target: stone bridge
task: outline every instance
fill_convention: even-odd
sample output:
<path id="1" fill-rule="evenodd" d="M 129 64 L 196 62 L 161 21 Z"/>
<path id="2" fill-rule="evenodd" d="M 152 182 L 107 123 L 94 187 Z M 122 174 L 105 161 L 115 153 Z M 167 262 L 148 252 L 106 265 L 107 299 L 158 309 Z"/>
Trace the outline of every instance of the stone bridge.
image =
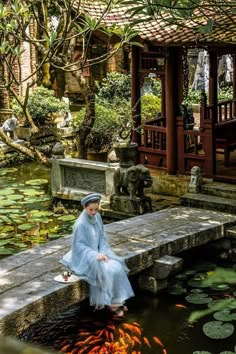
<path id="1" fill-rule="evenodd" d="M 71 235 L 50 242 L 46 245 L 38 246 L 0 261 L 0 333 L 7 335 L 17 335 L 31 324 L 45 317 L 60 311 L 73 304 L 81 301 L 88 297 L 88 285 L 83 281 L 67 284 L 55 282 L 54 277 L 62 272 L 64 268 L 58 261 L 70 248 Z M 177 207 L 142 215 L 105 225 L 105 229 L 108 234 L 111 246 L 116 253 L 124 257 L 130 270 L 130 274 L 140 273 L 145 283 L 145 269 L 160 264 L 168 256 L 174 256 L 172 259 L 178 259 L 175 255 L 185 250 L 225 237 L 226 229 L 236 224 L 236 215 L 222 213 L 185 207 Z M 151 281 L 154 292 L 163 286 L 163 279 L 160 286 L 152 273 L 147 279 Z"/>

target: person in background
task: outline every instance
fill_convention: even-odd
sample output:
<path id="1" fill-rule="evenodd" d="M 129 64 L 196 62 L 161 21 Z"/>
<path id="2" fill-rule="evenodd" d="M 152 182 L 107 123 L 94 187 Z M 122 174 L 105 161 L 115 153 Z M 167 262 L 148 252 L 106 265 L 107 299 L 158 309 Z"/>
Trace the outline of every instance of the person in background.
<path id="1" fill-rule="evenodd" d="M 15 131 L 17 126 L 18 122 L 17 118 L 13 115 L 5 121 L 1 128 L 6 134 L 9 137 L 13 140 L 17 140 L 17 136 Z"/>
<path id="2" fill-rule="evenodd" d="M 127 308 L 125 305 L 125 301 L 134 295 L 131 285 L 127 276 L 128 270 L 123 259 L 114 253 L 110 248 L 104 228 L 101 216 L 98 212 L 101 198 L 101 194 L 97 193 L 92 193 L 81 199 L 81 205 L 85 208 L 75 223 L 73 228 L 72 247 L 70 251 L 64 256 L 60 262 L 66 266 L 81 279 L 83 279 L 90 284 L 90 305 L 95 307 L 95 309 L 101 309 L 106 306 L 111 311 L 118 316 L 123 316 Z"/>

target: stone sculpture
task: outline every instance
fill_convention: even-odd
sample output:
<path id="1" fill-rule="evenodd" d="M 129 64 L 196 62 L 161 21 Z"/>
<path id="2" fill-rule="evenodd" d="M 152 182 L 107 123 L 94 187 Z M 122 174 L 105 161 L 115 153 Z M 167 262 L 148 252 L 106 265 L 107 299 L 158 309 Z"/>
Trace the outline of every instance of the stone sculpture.
<path id="1" fill-rule="evenodd" d="M 144 195 L 144 188 L 150 187 L 152 184 L 152 180 L 149 169 L 140 164 L 139 165 L 128 167 L 130 168 L 121 168 L 116 171 L 114 175 L 114 186 L 116 195 L 128 195 L 131 199 L 137 196 L 143 199 Z"/>
<path id="2" fill-rule="evenodd" d="M 140 214 L 152 211 L 151 198 L 144 195 L 144 188 L 151 187 L 153 181 L 151 177 L 150 172 L 145 166 L 140 164 L 128 167 L 120 167 L 114 174 L 113 180 L 114 184 L 114 193 L 111 197 L 110 202 L 111 208 L 112 210 L 133 215 Z"/>
<path id="3" fill-rule="evenodd" d="M 201 191 L 202 179 L 200 167 L 196 166 L 193 166 L 191 170 L 191 177 L 190 182 L 188 188 L 188 192 L 191 193 L 200 193 Z"/>
<path id="4" fill-rule="evenodd" d="M 13 117 L 8 118 L 3 124 L 1 128 L 5 132 L 7 136 L 14 140 L 17 140 L 16 129 L 18 122 L 17 118 L 13 115 L 11 116 Z"/>

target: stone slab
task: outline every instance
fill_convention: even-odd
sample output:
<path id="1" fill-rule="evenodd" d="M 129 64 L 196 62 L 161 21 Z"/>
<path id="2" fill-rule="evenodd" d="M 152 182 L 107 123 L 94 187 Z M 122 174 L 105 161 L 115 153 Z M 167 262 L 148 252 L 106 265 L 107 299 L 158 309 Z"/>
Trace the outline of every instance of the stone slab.
<path id="1" fill-rule="evenodd" d="M 50 315 L 86 298 L 88 294 L 88 285 L 82 281 L 70 284 L 62 284 L 54 282 L 54 277 L 64 269 L 58 260 L 71 248 L 71 235 L 63 237 L 45 244 L 6 258 L 0 261 L 0 333 L 6 334 L 17 335 L 29 325 L 46 316 Z M 152 266 L 155 260 L 167 255 L 175 255 L 184 250 L 224 237 L 224 229 L 236 224 L 236 215 L 227 214 L 184 207 L 177 207 L 137 216 L 126 220 L 116 222 L 104 226 L 113 250 L 125 259 L 131 274 L 139 273 L 145 269 Z"/>

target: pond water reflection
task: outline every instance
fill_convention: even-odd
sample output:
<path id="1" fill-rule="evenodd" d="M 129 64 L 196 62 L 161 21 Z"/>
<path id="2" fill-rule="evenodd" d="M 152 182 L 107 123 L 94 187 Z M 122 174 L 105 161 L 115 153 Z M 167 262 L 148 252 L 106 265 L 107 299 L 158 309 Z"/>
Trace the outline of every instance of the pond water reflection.
<path id="1" fill-rule="evenodd" d="M 0 259 L 12 254 L 34 246 L 38 244 L 47 242 L 50 240 L 64 235 L 70 233 L 72 224 L 73 224 L 77 215 L 66 215 L 48 209 L 51 203 L 50 186 L 50 171 L 36 163 L 26 163 L 13 168 L 0 168 Z"/>
<path id="2" fill-rule="evenodd" d="M 235 283 L 226 284 L 226 278 L 224 282 L 225 291 L 219 290 L 224 288 L 222 282 L 217 285 L 201 285 L 201 280 L 217 275 L 219 271 L 236 272 L 233 268 L 220 267 L 208 262 L 199 262 L 187 266 L 183 271 L 171 279 L 168 289 L 155 296 L 142 292 L 138 290 L 136 278 L 131 279 L 135 290 L 136 296 L 128 301 L 129 310 L 123 318 L 115 317 L 106 309 L 94 312 L 89 306 L 87 301 L 72 307 L 56 316 L 33 325 L 20 336 L 22 340 L 40 344 L 50 348 L 56 349 L 68 354 L 88 353 L 101 354 L 109 353 L 152 354 L 235 354 L 235 336 L 234 327 L 236 323 L 236 317 Z M 208 310 L 207 314 L 190 323 L 191 314 L 201 314 L 202 310 Z M 205 333 L 203 327 L 209 322 L 212 329 Z M 213 321 L 218 323 L 218 328 L 214 329 Z M 232 327 L 230 331 L 224 327 Z M 227 304 L 223 304 L 226 299 Z M 229 311 L 231 315 L 229 319 Z"/>

